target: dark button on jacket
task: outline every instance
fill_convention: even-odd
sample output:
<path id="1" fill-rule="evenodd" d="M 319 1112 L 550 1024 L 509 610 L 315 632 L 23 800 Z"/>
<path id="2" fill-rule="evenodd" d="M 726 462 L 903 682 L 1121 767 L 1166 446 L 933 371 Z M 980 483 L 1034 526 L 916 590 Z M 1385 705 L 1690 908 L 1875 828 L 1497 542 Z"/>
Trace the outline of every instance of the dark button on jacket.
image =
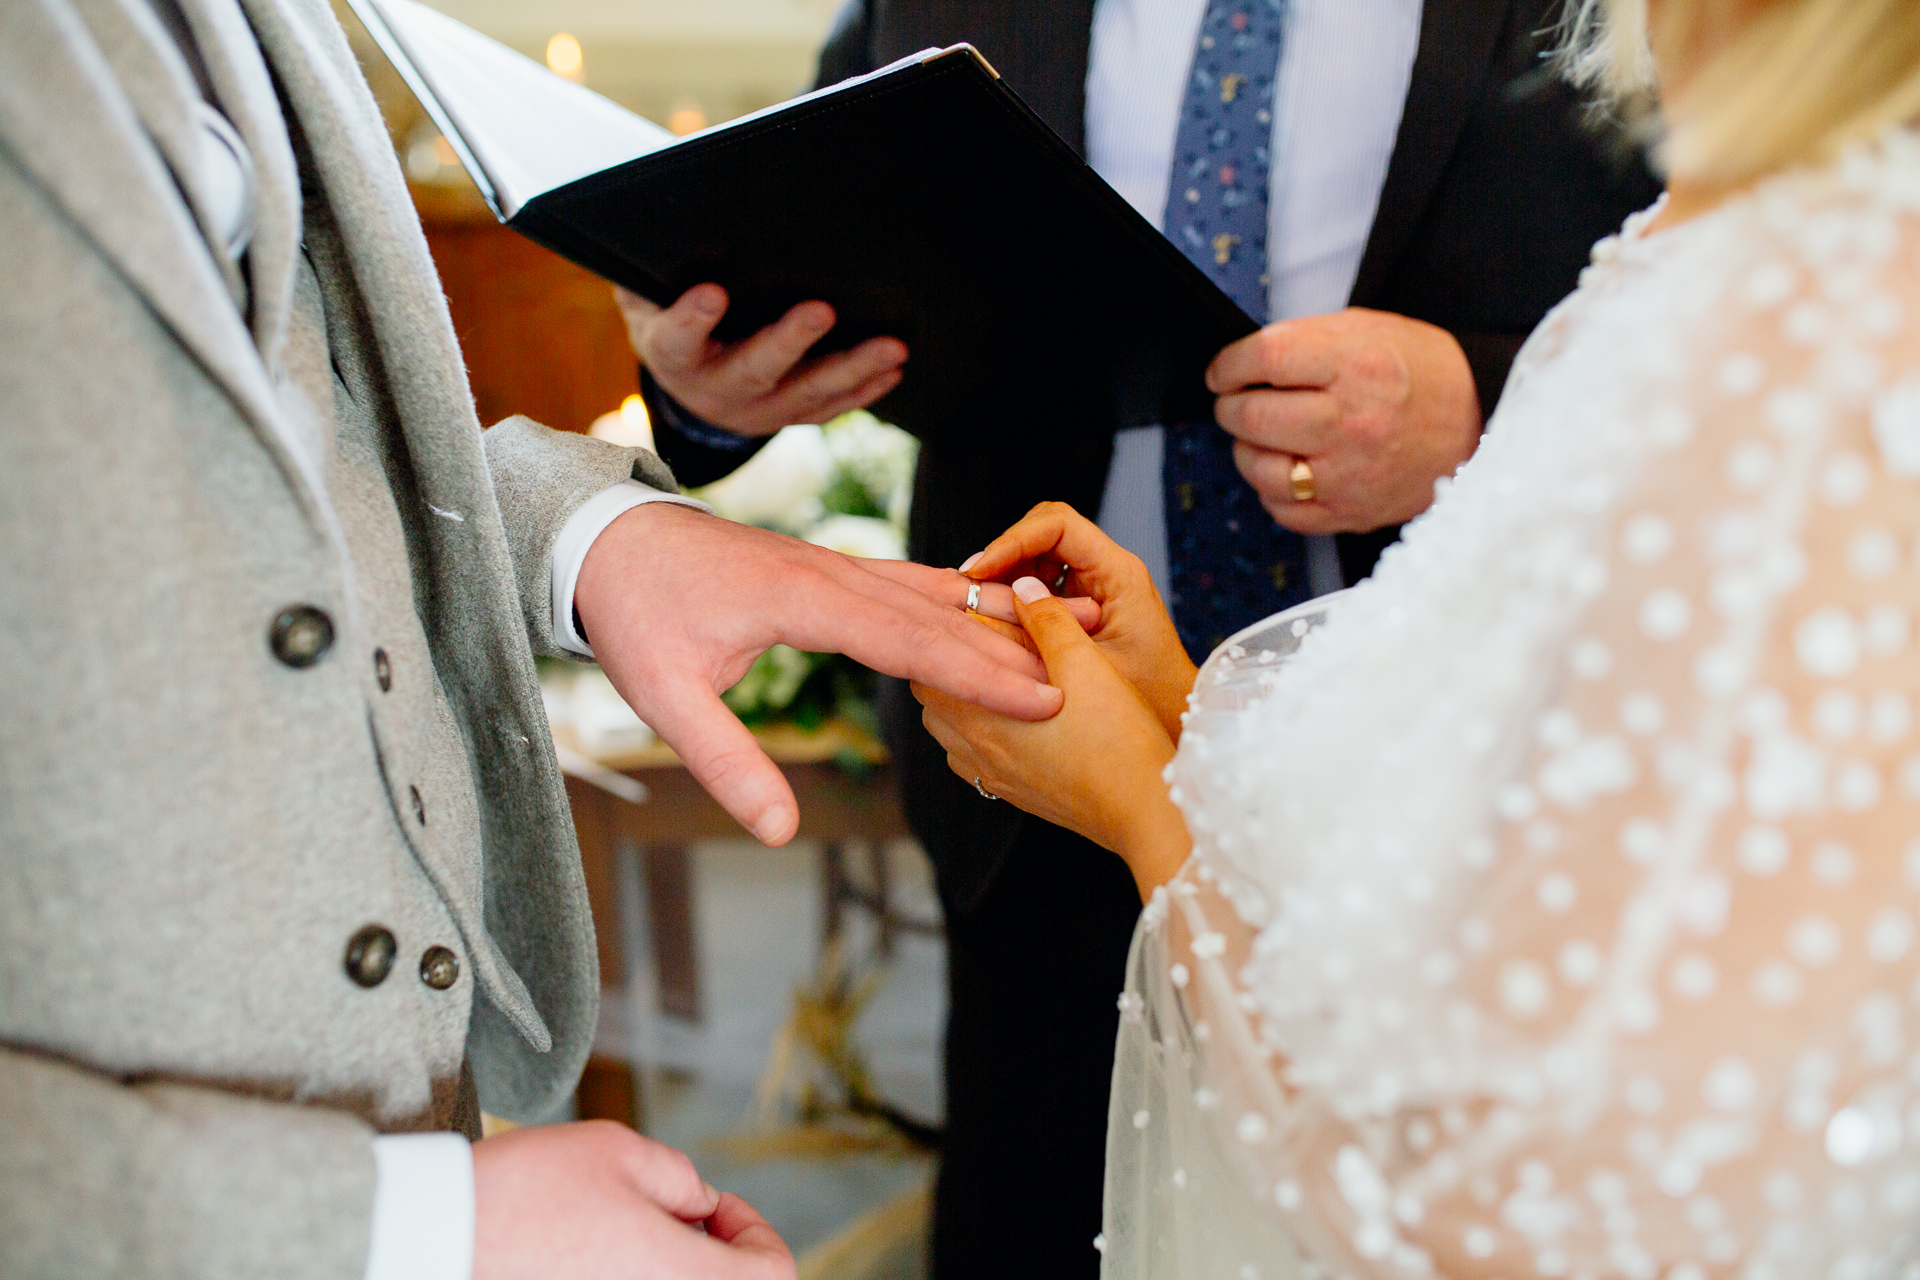
<path id="1" fill-rule="evenodd" d="M 311 605 L 302 604 L 286 607 L 276 615 L 270 627 L 269 642 L 273 653 L 280 662 L 295 669 L 308 667 L 319 661 L 332 646 L 335 632 L 331 619 L 325 612 Z"/>
<path id="2" fill-rule="evenodd" d="M 419 969 L 421 980 L 430 988 L 443 991 L 452 987 L 458 980 L 460 968 L 458 959 L 454 952 L 445 946 L 435 945 L 427 949 L 422 956 Z"/>
<path id="3" fill-rule="evenodd" d="M 384 648 L 375 648 L 373 655 L 374 669 L 378 686 L 383 693 L 391 690 L 392 678 L 390 660 Z"/>
<path id="4" fill-rule="evenodd" d="M 352 981 L 365 988 L 373 988 L 382 983 L 391 971 L 397 951 L 397 942 L 392 931 L 382 925 L 367 925 L 356 932 L 349 941 L 344 960 L 345 971 Z"/>

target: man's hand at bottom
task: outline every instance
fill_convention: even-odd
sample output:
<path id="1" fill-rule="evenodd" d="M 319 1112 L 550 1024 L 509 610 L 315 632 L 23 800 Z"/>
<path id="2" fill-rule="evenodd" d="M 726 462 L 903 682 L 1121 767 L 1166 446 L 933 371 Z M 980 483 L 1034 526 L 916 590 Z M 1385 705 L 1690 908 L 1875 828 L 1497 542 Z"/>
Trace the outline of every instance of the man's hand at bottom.
<path id="1" fill-rule="evenodd" d="M 474 1280 L 624 1280 L 793 1280 L 796 1265 L 783 1242 L 759 1214 L 739 1198 L 706 1185 L 685 1155 L 609 1121 L 517 1129 L 474 1145 L 476 1231 Z"/>
<path id="2" fill-rule="evenodd" d="M 895 562 L 858 560 L 781 535 L 719 519 L 684 506 L 655 502 L 628 511 L 599 534 L 582 563 L 573 598 L 596 658 L 622 697 L 680 756 L 696 779 L 744 826 L 768 845 L 784 844 L 797 831 L 798 811 L 791 789 L 748 730 L 719 699 L 772 644 L 783 643 L 806 651 L 842 653 L 885 674 L 902 676 L 1002 714 L 1028 720 L 1047 719 L 1061 708 L 1062 694 L 1045 683 L 1045 667 L 1024 646 L 974 623 L 958 606 L 966 597 L 969 582 L 957 572 Z M 1089 626 L 1098 620 L 1097 608 L 1085 601 Z M 943 590 L 953 597 L 947 604 L 928 593 Z"/>

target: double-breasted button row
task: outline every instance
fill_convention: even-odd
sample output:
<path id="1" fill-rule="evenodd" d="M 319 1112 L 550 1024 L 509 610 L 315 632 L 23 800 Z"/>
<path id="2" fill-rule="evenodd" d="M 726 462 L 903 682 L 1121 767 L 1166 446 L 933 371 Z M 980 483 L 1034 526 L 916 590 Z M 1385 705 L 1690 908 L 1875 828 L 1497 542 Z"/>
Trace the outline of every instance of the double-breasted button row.
<path id="1" fill-rule="evenodd" d="M 296 604 L 283 609 L 275 616 L 269 629 L 269 645 L 276 658 L 284 664 L 297 669 L 314 665 L 331 649 L 335 638 L 334 626 L 327 612 L 308 604 Z M 392 668 L 390 658 L 384 648 L 375 647 L 372 658 L 376 682 L 383 693 L 392 690 Z"/>
<path id="2" fill-rule="evenodd" d="M 398 949 L 395 934 L 384 925 L 370 924 L 355 932 L 349 940 L 344 959 L 344 968 L 349 978 L 359 986 L 370 989 L 379 986 L 392 972 Z M 435 990 L 448 990 L 459 980 L 460 967 L 457 955 L 446 946 L 434 945 L 425 950 L 418 965 L 421 982 Z"/>
<path id="3" fill-rule="evenodd" d="M 323 658 L 333 645 L 335 637 L 334 625 L 326 612 L 310 604 L 296 604 L 283 609 L 273 618 L 268 635 L 270 648 L 276 658 L 286 666 L 298 669 L 312 666 Z"/>

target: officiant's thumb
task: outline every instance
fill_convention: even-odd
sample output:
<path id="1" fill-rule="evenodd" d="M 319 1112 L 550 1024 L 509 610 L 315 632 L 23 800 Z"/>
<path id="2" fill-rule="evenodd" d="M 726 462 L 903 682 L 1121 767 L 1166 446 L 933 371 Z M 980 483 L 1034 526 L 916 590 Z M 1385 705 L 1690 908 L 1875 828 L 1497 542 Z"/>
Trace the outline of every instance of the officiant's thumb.
<path id="1" fill-rule="evenodd" d="M 1049 673 L 1050 681 L 1057 685 L 1064 664 L 1077 648 L 1094 644 L 1064 601 L 1053 596 L 1041 581 L 1033 577 L 1023 577 L 1011 584 L 1018 615 L 1023 626 L 1033 640 Z"/>

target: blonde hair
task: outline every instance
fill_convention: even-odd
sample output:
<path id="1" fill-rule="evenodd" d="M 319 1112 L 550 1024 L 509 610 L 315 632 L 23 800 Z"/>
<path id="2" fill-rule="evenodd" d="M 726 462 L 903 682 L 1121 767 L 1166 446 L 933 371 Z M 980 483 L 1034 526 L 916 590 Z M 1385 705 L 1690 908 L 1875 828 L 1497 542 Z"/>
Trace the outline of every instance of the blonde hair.
<path id="1" fill-rule="evenodd" d="M 1671 71 L 1682 70 L 1682 89 L 1659 106 L 1660 158 L 1670 176 L 1735 188 L 1797 163 L 1829 159 L 1847 145 L 1920 117 L 1920 3 L 1915 0 L 1657 0 L 1650 19 L 1648 0 L 1570 0 L 1563 59 L 1576 81 L 1600 88 L 1642 122 L 1652 119 L 1655 59 Z"/>

